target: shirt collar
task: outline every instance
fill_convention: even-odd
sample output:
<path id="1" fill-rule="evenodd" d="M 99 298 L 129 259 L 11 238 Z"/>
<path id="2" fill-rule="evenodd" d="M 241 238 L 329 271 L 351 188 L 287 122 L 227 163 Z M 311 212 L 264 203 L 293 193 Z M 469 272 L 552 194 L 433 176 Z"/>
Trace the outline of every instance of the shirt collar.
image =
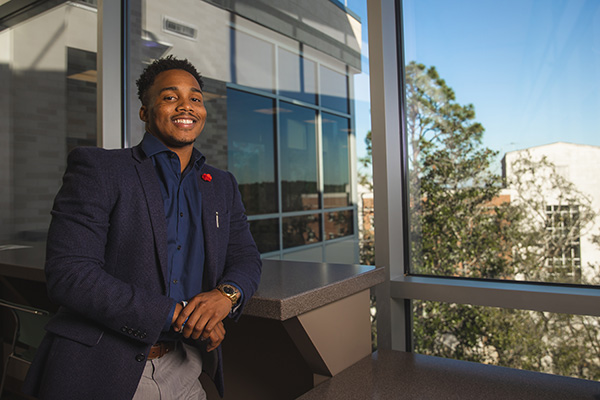
<path id="1" fill-rule="evenodd" d="M 160 153 L 164 152 L 171 153 L 175 154 L 163 144 L 159 139 L 147 132 L 146 132 L 143 138 L 141 145 L 144 152 L 149 158 L 151 158 Z M 201 152 L 194 148 L 192 152 L 190 163 L 192 165 L 197 169 L 200 169 L 204 165 L 205 161 L 205 156 Z"/>

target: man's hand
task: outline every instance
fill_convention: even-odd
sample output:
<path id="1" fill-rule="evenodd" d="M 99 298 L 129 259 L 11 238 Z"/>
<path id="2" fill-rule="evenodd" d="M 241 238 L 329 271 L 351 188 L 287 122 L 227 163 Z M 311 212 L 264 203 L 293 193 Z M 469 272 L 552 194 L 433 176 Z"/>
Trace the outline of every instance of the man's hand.
<path id="1" fill-rule="evenodd" d="M 223 322 L 221 320 L 215 327 L 211 332 L 209 338 L 210 342 L 207 346 L 207 351 L 209 352 L 217 348 L 221 343 L 224 339 L 226 333 Z"/>
<path id="2" fill-rule="evenodd" d="M 175 322 L 177 318 L 183 309 L 183 307 L 181 303 L 177 303 L 175 307 L 175 310 L 173 314 L 172 321 L 171 325 L 173 325 Z"/>
<path id="3" fill-rule="evenodd" d="M 187 305 L 181 312 L 177 313 L 177 308 L 174 314 L 178 316 L 173 323 L 174 331 L 182 333 L 185 338 L 200 339 L 211 339 L 211 344 L 208 348 L 209 351 L 217 347 L 224 338 L 225 332 L 222 322 L 230 312 L 232 305 L 231 301 L 226 297 L 217 289 L 213 289 L 212 291 L 200 293 L 192 298 Z"/>

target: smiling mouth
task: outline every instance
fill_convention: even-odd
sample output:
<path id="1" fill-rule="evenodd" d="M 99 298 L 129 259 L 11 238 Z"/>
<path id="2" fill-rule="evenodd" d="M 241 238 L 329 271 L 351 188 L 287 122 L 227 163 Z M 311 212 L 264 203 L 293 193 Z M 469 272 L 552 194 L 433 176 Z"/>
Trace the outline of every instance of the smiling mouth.
<path id="1" fill-rule="evenodd" d="M 178 118 L 173 120 L 173 122 L 177 124 L 182 124 L 187 125 L 195 123 L 195 120 L 191 119 L 182 118 Z"/>

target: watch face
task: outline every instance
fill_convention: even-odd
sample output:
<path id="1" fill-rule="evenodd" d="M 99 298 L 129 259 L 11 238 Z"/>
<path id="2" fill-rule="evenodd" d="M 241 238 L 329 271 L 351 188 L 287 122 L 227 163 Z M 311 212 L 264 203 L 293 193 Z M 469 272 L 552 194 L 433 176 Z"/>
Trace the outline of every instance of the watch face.
<path id="1" fill-rule="evenodd" d="M 233 295 L 235 294 L 235 290 L 231 287 L 227 286 L 224 286 L 223 289 L 224 292 L 229 295 Z"/>

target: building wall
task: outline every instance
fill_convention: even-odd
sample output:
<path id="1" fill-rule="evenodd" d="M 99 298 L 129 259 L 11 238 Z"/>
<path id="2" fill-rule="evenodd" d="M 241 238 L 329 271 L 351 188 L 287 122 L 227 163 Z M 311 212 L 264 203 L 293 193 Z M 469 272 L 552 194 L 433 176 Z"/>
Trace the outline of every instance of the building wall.
<path id="1" fill-rule="evenodd" d="M 600 234 L 600 175 L 597 171 L 597 163 L 600 158 L 600 146 L 584 145 L 560 142 L 538 146 L 507 153 L 504 160 L 505 176 L 510 178 L 513 174 L 512 163 L 520 157 L 526 157 L 537 162 L 544 157 L 556 167 L 556 171 L 565 179 L 573 184 L 578 191 L 589 197 L 591 209 L 598 214 L 594 220 L 581 231 L 581 259 L 582 273 L 590 279 L 595 275 L 595 271 L 588 264 L 600 265 L 600 250 L 597 245 L 592 242 L 593 235 Z M 557 205 L 557 192 L 548 188 L 544 195 L 547 205 Z M 512 199 L 516 198 L 513 192 Z"/>

